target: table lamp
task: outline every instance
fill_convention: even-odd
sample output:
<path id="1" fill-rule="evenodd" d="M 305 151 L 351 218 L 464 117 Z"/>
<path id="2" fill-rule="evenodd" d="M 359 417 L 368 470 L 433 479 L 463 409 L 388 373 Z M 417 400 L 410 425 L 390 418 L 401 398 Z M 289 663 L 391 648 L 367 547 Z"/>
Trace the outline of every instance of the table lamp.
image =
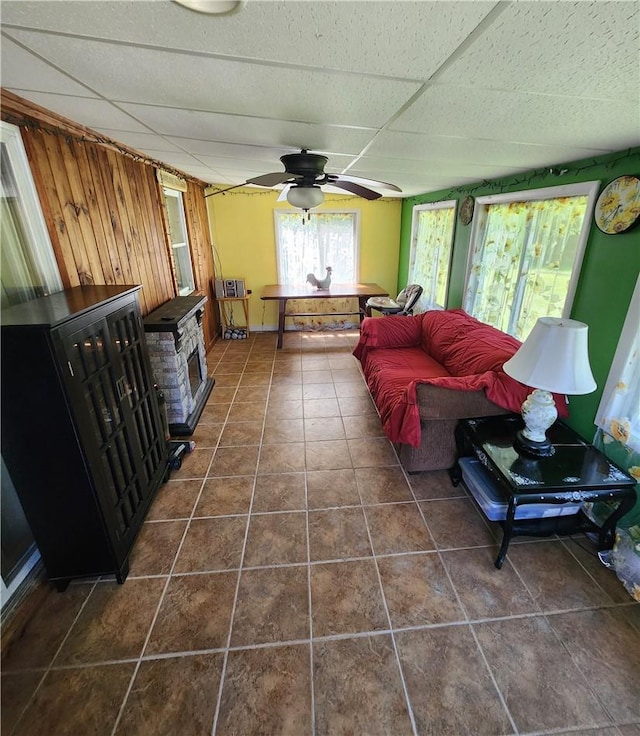
<path id="1" fill-rule="evenodd" d="M 545 432 L 557 419 L 557 409 L 551 392 L 559 394 L 576 395 L 591 393 L 597 387 L 588 362 L 588 326 L 581 322 L 565 318 L 543 317 L 538 319 L 528 337 L 511 359 L 503 365 L 504 372 L 519 382 L 534 389 L 522 405 L 521 413 L 526 427 L 519 432 L 514 447 L 520 453 L 535 457 L 546 457 L 553 454 L 554 449 Z"/>

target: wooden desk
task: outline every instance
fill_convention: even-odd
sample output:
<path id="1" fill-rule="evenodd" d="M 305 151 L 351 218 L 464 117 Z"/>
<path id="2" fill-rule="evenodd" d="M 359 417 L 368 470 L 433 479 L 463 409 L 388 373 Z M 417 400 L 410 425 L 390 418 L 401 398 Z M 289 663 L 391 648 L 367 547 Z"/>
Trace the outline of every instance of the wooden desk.
<path id="1" fill-rule="evenodd" d="M 317 289 L 308 285 L 265 285 L 261 300 L 277 300 L 279 304 L 278 335 L 278 348 L 282 347 L 285 322 L 285 317 L 304 316 L 358 314 L 362 322 L 366 313 L 366 300 L 373 296 L 388 296 L 388 292 L 375 283 L 344 283 L 342 284 L 331 284 L 330 289 Z M 325 299 L 327 298 L 357 298 L 359 303 L 358 312 L 338 313 L 291 313 L 286 312 L 287 301 L 291 299 Z"/>

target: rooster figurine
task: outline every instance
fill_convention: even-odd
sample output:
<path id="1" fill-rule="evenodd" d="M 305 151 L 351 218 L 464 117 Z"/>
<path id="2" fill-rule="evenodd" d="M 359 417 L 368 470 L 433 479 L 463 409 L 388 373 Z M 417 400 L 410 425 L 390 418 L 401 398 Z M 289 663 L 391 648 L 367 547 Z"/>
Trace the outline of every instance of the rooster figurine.
<path id="1" fill-rule="evenodd" d="M 307 274 L 306 281 L 318 289 L 328 289 L 331 283 L 332 267 L 328 266 L 326 268 L 327 273 L 325 278 L 321 279 L 318 278 L 312 273 Z"/>

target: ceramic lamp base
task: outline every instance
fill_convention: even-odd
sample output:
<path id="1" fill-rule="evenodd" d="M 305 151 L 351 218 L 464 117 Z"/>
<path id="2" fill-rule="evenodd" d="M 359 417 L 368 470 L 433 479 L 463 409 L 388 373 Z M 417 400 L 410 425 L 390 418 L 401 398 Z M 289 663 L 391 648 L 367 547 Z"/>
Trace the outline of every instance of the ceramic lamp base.
<path id="1" fill-rule="evenodd" d="M 535 457 L 545 457 L 554 454 L 554 448 L 546 436 L 546 430 L 557 420 L 557 411 L 552 394 L 545 390 L 535 389 L 527 398 L 523 404 L 521 412 L 526 427 L 519 433 L 514 447 L 518 452 Z"/>

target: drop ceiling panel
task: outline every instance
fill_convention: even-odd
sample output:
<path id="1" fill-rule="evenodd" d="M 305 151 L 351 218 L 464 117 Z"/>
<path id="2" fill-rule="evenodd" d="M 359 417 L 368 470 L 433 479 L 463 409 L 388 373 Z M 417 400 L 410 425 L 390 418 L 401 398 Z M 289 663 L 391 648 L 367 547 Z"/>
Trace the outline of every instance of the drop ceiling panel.
<path id="1" fill-rule="evenodd" d="M 477 180 L 487 178 L 494 175 L 495 165 L 483 164 L 471 164 L 466 162 L 454 161 L 450 159 L 436 159 L 420 160 L 387 158 L 372 156 L 364 156 L 357 161 L 354 166 L 348 173 L 360 176 L 371 176 L 375 172 L 384 173 L 385 176 L 391 177 L 402 173 L 423 175 L 427 170 L 430 175 L 434 174 L 460 176 L 472 176 Z M 500 176 L 509 172 L 514 173 L 519 171 L 520 167 L 501 167 Z M 393 182 L 393 178 L 386 180 Z"/>
<path id="2" fill-rule="evenodd" d="M 183 136 L 217 141 L 266 146 L 280 145 L 315 150 L 331 150 L 344 153 L 358 153 L 369 141 L 376 131 L 364 129 L 316 125 L 229 115 L 173 109 L 125 103 L 121 107 L 159 133 L 171 136 Z"/>
<path id="3" fill-rule="evenodd" d="M 4 36 L 1 45 L 1 63 L 2 85 L 7 88 L 55 93 L 90 97 L 94 96 L 88 88 L 78 83 L 65 74 L 59 71 L 22 48 Z"/>
<path id="4" fill-rule="evenodd" d="M 21 90 L 13 90 L 18 95 L 26 98 L 46 108 L 85 126 L 93 128 L 100 126 L 107 127 L 115 131 L 149 132 L 144 126 L 110 103 L 104 100 Z"/>
<path id="5" fill-rule="evenodd" d="M 438 86 L 431 88 L 405 112 L 394 121 L 391 129 L 413 132 L 510 141 L 523 143 L 572 146 L 577 139 L 585 147 L 614 150 L 622 135 L 624 146 L 640 139 L 640 121 L 638 103 L 629 99 L 611 100 L 598 100 L 546 95 L 537 95 L 471 87 L 452 87 Z"/>
<path id="6" fill-rule="evenodd" d="M 439 81 L 454 84 L 468 84 L 472 81 L 499 89 L 610 99 L 638 99 L 640 92 L 640 66 L 637 61 L 640 25 L 640 4 L 636 2 L 608 2 L 601 0 L 590 2 L 582 1 L 576 2 L 512 2 L 486 33 L 467 49 L 465 53 L 444 72 Z"/>
<path id="7" fill-rule="evenodd" d="M 420 160 L 437 162 L 446 170 L 448 160 L 464 164 L 487 165 L 494 167 L 512 167 L 520 170 L 585 158 L 607 152 L 605 151 L 586 148 L 532 145 L 501 141 L 477 139 L 451 138 L 396 132 L 385 132 L 378 136 L 367 153 L 376 156 L 396 158 L 413 158 Z"/>
<path id="8" fill-rule="evenodd" d="M 144 103 L 208 111 L 276 117 L 287 120 L 373 127 L 380 127 L 421 87 L 419 83 L 326 72 L 221 60 L 213 58 L 77 39 L 42 33 L 13 31 L 12 36 L 73 76 L 81 76 L 88 85 L 102 96 L 112 100 Z"/>
<path id="9" fill-rule="evenodd" d="M 78 12 L 78 3 L 2 1 L 3 24 L 8 24 L 151 45 L 161 48 L 174 48 L 261 60 L 300 63 L 312 66 L 416 79 L 428 78 L 495 6 L 497 2 L 467 2 L 454 0 L 390 2 L 328 2 L 321 0 L 310 2 L 248 2 L 240 13 L 226 17 L 209 16 L 191 12 L 171 2 L 93 2 L 89 13 Z"/>

